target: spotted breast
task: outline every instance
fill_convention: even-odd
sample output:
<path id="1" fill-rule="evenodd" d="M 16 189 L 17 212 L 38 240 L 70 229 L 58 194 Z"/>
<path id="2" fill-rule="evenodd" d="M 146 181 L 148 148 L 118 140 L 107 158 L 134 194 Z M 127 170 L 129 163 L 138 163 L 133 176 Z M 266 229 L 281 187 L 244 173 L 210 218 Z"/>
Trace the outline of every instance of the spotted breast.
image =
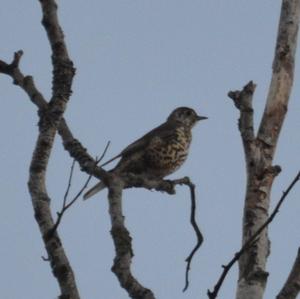
<path id="1" fill-rule="evenodd" d="M 163 139 L 159 137 L 154 138 L 145 153 L 145 160 L 151 175 L 162 177 L 169 175 L 175 171 L 183 164 L 187 157 L 189 148 L 192 138 L 191 130 L 190 130 L 183 126 L 179 126 L 170 137 Z"/>

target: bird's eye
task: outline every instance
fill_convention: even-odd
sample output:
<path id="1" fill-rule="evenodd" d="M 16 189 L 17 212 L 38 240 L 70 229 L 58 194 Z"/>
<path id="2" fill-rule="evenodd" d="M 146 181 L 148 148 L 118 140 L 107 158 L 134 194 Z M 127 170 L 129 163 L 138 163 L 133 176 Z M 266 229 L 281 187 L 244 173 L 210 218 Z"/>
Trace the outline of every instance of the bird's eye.
<path id="1" fill-rule="evenodd" d="M 189 111 L 186 111 L 186 115 L 189 116 L 191 116 L 192 112 L 191 114 L 191 111 L 187 110 Z"/>

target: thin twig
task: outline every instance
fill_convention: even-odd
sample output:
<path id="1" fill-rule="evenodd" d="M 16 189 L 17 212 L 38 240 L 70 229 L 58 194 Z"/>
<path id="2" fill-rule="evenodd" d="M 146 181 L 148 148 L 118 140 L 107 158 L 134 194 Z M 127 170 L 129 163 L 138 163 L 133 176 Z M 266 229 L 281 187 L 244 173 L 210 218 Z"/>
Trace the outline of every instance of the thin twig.
<path id="1" fill-rule="evenodd" d="M 109 141 L 108 141 L 104 150 L 102 154 L 99 159 L 96 157 L 96 165 L 98 165 L 102 160 L 106 154 L 107 151 L 109 147 L 111 142 Z"/>
<path id="2" fill-rule="evenodd" d="M 42 260 L 46 262 L 50 262 L 50 258 L 49 257 L 41 256 Z"/>
<path id="3" fill-rule="evenodd" d="M 273 220 L 277 213 L 278 213 L 281 206 L 287 196 L 294 186 L 300 179 L 300 170 L 288 187 L 283 193 L 281 197 L 276 206 L 271 214 L 261 227 L 246 241 L 242 247 L 234 256 L 228 264 L 222 266 L 223 270 L 223 271 L 217 282 L 214 287 L 213 291 L 208 290 L 207 293 L 209 299 L 213 299 L 217 298 L 218 293 L 229 271 L 233 265 L 237 262 L 244 252 L 245 252 L 250 248 L 257 242 L 259 238 L 258 237 L 261 233 Z"/>
<path id="4" fill-rule="evenodd" d="M 80 190 L 76 195 L 69 203 L 64 206 L 63 212 L 64 212 L 72 206 L 80 196 L 87 187 L 87 186 L 89 182 L 92 177 L 90 174 L 88 178 Z"/>
<path id="5" fill-rule="evenodd" d="M 92 177 L 92 175 L 90 175 L 82 187 L 73 199 L 68 203 L 67 204 L 67 199 L 69 192 L 71 186 L 74 168 L 75 163 L 75 159 L 74 158 L 71 168 L 69 177 L 68 184 L 64 197 L 62 209 L 58 212 L 57 213 L 57 219 L 50 232 L 50 234 L 53 234 L 57 229 L 61 221 L 64 214 L 77 200 L 81 195 L 83 192 L 87 187 Z M 104 150 L 102 154 L 99 159 L 96 156 L 96 159 L 95 168 L 104 157 L 109 147 L 110 143 L 110 141 L 108 141 Z"/>
<path id="6" fill-rule="evenodd" d="M 198 226 L 195 218 L 196 206 L 195 186 L 187 177 L 187 180 L 184 184 L 188 186 L 190 190 L 191 198 L 191 207 L 190 222 L 196 234 L 197 240 L 197 242 L 193 249 L 189 255 L 185 260 L 187 264 L 186 266 L 185 279 L 185 285 L 183 291 L 184 292 L 188 289 L 189 283 L 189 272 L 192 259 L 194 255 L 200 247 L 203 242 L 203 236 Z"/>
<path id="7" fill-rule="evenodd" d="M 76 161 L 74 158 L 73 161 L 71 168 L 69 177 L 68 184 L 64 197 L 62 209 L 63 210 L 66 205 L 67 199 L 70 189 L 73 176 L 75 163 Z"/>

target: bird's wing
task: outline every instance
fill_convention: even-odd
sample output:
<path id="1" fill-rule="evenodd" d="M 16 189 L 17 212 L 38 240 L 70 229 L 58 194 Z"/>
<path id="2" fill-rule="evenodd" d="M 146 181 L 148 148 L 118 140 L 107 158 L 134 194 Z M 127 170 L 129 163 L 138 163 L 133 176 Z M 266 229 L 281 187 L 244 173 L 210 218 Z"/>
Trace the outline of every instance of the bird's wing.
<path id="1" fill-rule="evenodd" d="M 161 125 L 155 128 L 128 146 L 120 153 L 116 156 L 101 165 L 102 166 L 106 165 L 118 158 L 125 156 L 131 155 L 131 154 L 140 150 L 147 147 L 154 137 L 159 139 L 160 137 L 163 142 L 167 142 L 168 140 L 173 138 L 174 134 L 174 124 L 170 124 L 169 122 L 166 122 Z"/>
<path id="2" fill-rule="evenodd" d="M 146 148 L 153 139 L 155 136 L 155 138 L 159 138 L 163 141 L 165 141 L 174 136 L 174 127 L 171 123 L 166 122 L 161 125 L 155 128 L 128 146 L 121 152 L 121 156 L 124 156 L 129 155 L 133 153 L 142 149 Z"/>

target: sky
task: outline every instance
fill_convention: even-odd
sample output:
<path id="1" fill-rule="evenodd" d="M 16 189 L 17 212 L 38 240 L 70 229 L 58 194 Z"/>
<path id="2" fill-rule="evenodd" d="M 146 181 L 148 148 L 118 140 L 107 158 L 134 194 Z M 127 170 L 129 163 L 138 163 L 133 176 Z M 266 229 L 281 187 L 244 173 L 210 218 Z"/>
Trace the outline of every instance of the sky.
<path id="1" fill-rule="evenodd" d="M 256 129 L 262 115 L 269 84 L 281 3 L 277 0 L 229 1 L 169 0 L 91 0 L 83 1 L 59 1 L 59 15 L 69 51 L 77 70 L 73 86 L 73 93 L 65 116 L 72 131 L 93 156 L 100 155 L 109 139 L 112 143 L 106 155 L 106 160 L 117 154 L 130 143 L 164 121 L 172 110 L 179 106 L 188 106 L 210 118 L 194 128 L 190 155 L 184 166 L 169 178 L 177 178 L 188 175 L 197 186 L 197 220 L 205 239 L 203 246 L 193 259 L 189 289 L 183 294 L 185 259 L 195 244 L 195 236 L 189 222 L 190 202 L 188 190 L 184 187 L 178 187 L 176 196 L 139 189 L 125 190 L 123 198 L 125 221 L 133 239 L 134 258 L 132 264 L 133 272 L 144 286 L 151 288 L 157 298 L 187 299 L 206 298 L 206 291 L 214 285 L 221 272 L 221 265 L 229 261 L 241 245 L 241 227 L 246 175 L 243 151 L 237 124 L 238 112 L 227 95 L 228 90 L 240 89 L 251 79 L 257 84 L 254 100 Z M 0 75 L 1 102 L 0 133 L 2 138 L 0 184 L 1 191 L 0 228 L 0 263 L 0 298 L 54 299 L 59 295 L 59 290 L 48 263 L 42 260 L 45 251 L 33 213 L 27 186 L 29 166 L 38 132 L 36 108 L 20 88 L 13 85 L 10 78 Z M 79 200 L 63 219 L 59 229 L 63 244 L 75 273 L 81 298 L 127 299 L 127 295 L 110 269 L 114 259 L 114 249 L 110 234 L 110 221 L 105 190 L 89 202 Z M 38 1 L 2 0 L 0 14 L 0 59 L 10 61 L 14 51 L 21 49 L 25 52 L 20 66 L 24 74 L 33 76 L 37 86 L 48 100 L 51 95 L 51 55 L 48 41 L 41 23 L 41 11 Z M 300 223 L 299 184 L 290 194 L 270 228 L 271 252 L 266 269 L 270 272 L 265 298 L 274 298 L 286 280 L 300 243 L 299 227 Z M 282 172 L 274 183 L 271 207 L 275 205 L 283 191 L 299 170 L 300 87 L 298 83 L 300 59 L 298 51 L 294 86 L 286 119 L 280 137 L 274 163 L 282 166 Z M 57 135 L 46 178 L 53 216 L 61 207 L 72 161 Z M 230 272 L 221 290 L 219 298 L 234 298 L 238 273 L 236 265 Z M 71 193 L 76 194 L 88 176 L 76 167 Z"/>

